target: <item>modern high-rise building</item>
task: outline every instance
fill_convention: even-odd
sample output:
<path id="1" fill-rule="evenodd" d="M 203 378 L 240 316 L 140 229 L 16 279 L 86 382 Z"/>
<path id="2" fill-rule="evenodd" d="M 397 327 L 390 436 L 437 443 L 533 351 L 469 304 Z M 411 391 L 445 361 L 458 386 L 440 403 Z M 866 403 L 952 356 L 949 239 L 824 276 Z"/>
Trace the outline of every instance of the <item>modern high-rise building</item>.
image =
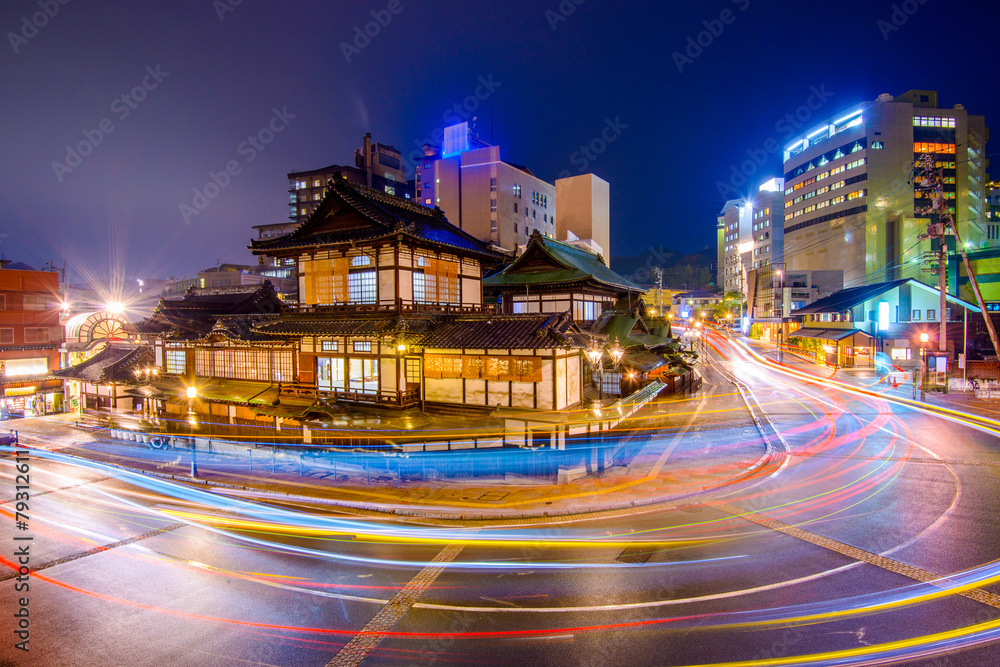
<path id="1" fill-rule="evenodd" d="M 476 238 L 502 250 L 513 251 L 525 245 L 534 230 L 549 238 L 556 238 L 556 187 L 537 177 L 526 167 L 502 161 L 499 147 L 487 144 L 471 133 L 467 122 L 445 128 L 443 147 L 425 145 L 425 156 L 416 167 L 416 199 L 425 206 L 441 208 L 449 221 Z"/>
<path id="2" fill-rule="evenodd" d="M 748 203 L 750 223 L 750 231 L 753 248 L 751 256 L 751 266 L 755 269 L 766 267 L 774 263 L 781 263 L 783 259 L 783 243 L 784 237 L 783 222 L 784 180 L 780 178 L 772 178 L 760 186 L 759 190 Z"/>
<path id="3" fill-rule="evenodd" d="M 746 269 L 744 265 L 744 261 L 752 247 L 749 230 L 749 218 L 744 213 L 744 206 L 742 200 L 728 200 L 718 215 L 723 230 L 722 245 L 721 277 L 719 283 L 723 288 L 724 292 L 744 292 Z"/>
<path id="4" fill-rule="evenodd" d="M 367 186 L 400 198 L 410 199 L 412 188 L 408 184 L 402 166 L 400 152 L 393 147 L 372 142 L 371 133 L 364 135 L 362 148 L 355 150 L 355 165 L 332 165 L 318 169 L 287 174 L 289 186 L 289 221 L 298 224 L 303 223 L 318 206 L 324 195 L 328 181 L 336 175 L 351 182 Z"/>
<path id="5" fill-rule="evenodd" d="M 783 254 L 783 230 L 780 222 L 783 198 L 783 178 L 772 178 L 761 185 L 756 193 L 748 200 L 728 200 L 718 215 L 719 232 L 721 236 L 720 249 L 720 276 L 718 282 L 725 292 L 739 292 L 746 294 L 747 272 L 781 262 Z"/>
<path id="6" fill-rule="evenodd" d="M 923 270 L 922 255 L 933 250 L 932 241 L 918 238 L 927 228 L 928 214 L 920 211 L 932 202 L 910 184 L 915 160 L 930 153 L 945 176 L 944 195 L 959 227 L 962 238 L 969 248 L 984 248 L 994 244 L 987 236 L 985 190 L 987 161 L 984 155 L 988 134 L 983 117 L 970 115 L 960 103 L 952 108 L 940 108 L 936 91 L 912 90 L 897 97 L 882 94 L 873 102 L 861 102 L 813 127 L 786 146 L 784 154 L 784 228 L 785 262 L 789 270 L 844 270 L 844 287 L 910 278 L 933 284 L 937 277 Z"/>

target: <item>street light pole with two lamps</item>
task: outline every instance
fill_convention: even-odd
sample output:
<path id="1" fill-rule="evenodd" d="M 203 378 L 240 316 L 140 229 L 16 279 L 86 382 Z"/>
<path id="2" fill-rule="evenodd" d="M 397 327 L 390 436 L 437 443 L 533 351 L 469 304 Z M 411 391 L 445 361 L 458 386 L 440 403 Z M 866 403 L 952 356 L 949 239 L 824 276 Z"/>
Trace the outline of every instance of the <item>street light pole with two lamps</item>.
<path id="1" fill-rule="evenodd" d="M 191 459 L 190 476 L 193 478 L 198 476 L 196 452 L 196 444 L 194 436 L 195 414 L 193 408 L 193 402 L 198 396 L 197 388 L 193 386 L 188 386 L 186 392 L 188 403 L 188 418 L 191 447 Z"/>

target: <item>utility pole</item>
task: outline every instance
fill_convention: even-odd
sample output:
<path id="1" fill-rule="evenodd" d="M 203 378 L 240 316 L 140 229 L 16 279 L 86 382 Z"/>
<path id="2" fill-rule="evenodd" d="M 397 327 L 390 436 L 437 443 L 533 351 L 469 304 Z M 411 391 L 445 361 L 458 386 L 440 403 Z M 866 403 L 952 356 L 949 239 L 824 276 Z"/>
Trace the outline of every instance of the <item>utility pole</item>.
<path id="1" fill-rule="evenodd" d="M 654 271 L 657 277 L 659 288 L 659 315 L 661 319 L 663 316 L 663 269 L 660 267 L 654 267 Z"/>
<path id="2" fill-rule="evenodd" d="M 946 286 L 947 252 L 945 235 L 950 227 L 955 237 L 957 249 L 961 255 L 974 293 L 980 308 L 996 354 L 1000 358 L 1000 342 L 985 304 L 961 237 L 958 224 L 953 218 L 943 194 L 944 177 L 941 168 L 935 166 L 933 156 L 925 153 L 916 163 L 911 181 L 915 189 L 932 194 L 932 206 L 921 209 L 917 213 L 926 213 L 937 216 L 937 221 L 932 220 L 926 233 L 919 235 L 921 239 L 936 237 L 941 238 L 941 249 L 938 262 L 939 284 L 941 291 L 941 340 L 944 341 L 946 321 Z M 941 346 L 946 351 L 947 347 Z"/>

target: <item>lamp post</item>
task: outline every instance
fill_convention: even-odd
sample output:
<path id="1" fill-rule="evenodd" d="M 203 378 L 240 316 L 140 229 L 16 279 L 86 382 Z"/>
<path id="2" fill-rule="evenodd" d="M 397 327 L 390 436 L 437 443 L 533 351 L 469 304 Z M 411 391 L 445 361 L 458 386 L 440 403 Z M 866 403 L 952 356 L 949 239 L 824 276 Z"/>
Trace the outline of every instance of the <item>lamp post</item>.
<path id="1" fill-rule="evenodd" d="M 929 340 L 929 334 L 925 333 L 921 333 L 919 337 L 921 354 L 921 401 L 926 401 L 927 358 L 925 349 L 926 345 Z"/>
<path id="2" fill-rule="evenodd" d="M 618 341 L 616 340 L 613 345 L 609 348 L 608 353 L 613 363 L 613 369 L 617 374 L 619 364 L 624 354 L 625 350 L 620 345 Z M 619 396 L 621 393 L 621 381 L 619 377 Z"/>
<path id="3" fill-rule="evenodd" d="M 195 421 L 195 415 L 193 409 L 193 401 L 198 396 L 197 388 L 193 386 L 189 386 L 186 391 L 189 409 L 188 413 L 189 431 L 191 443 L 191 461 L 190 476 L 193 478 L 198 476 L 196 454 L 196 445 L 193 433 Z"/>
<path id="4" fill-rule="evenodd" d="M 591 364 L 593 371 L 597 378 L 597 383 L 599 394 L 599 401 L 603 400 L 603 391 L 602 387 L 603 381 L 603 366 L 601 362 L 603 355 L 603 350 L 594 343 L 592 343 L 591 347 L 587 350 L 586 354 Z"/>

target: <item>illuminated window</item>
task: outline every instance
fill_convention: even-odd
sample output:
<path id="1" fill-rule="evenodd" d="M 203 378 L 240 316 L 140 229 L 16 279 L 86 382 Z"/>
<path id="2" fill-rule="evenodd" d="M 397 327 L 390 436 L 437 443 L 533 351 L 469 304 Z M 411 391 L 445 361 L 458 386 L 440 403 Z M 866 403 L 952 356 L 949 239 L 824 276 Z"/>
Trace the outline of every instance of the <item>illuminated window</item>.
<path id="1" fill-rule="evenodd" d="M 377 393 L 379 381 L 379 360 L 367 358 L 350 358 L 349 365 L 348 390 L 364 393 Z"/>
<path id="2" fill-rule="evenodd" d="M 361 255 L 351 258 L 350 266 L 367 266 L 371 264 L 371 260 L 368 256 L 364 255 Z"/>
<path id="3" fill-rule="evenodd" d="M 182 350 L 166 350 L 166 373 L 181 375 L 187 373 L 186 352 Z"/>
<path id="4" fill-rule="evenodd" d="M 49 371 L 47 358 L 14 359 L 5 360 L 4 374 L 9 377 L 19 377 L 44 374 Z"/>
<path id="5" fill-rule="evenodd" d="M 195 372 L 197 376 L 272 382 L 289 382 L 293 376 L 292 350 L 277 350 L 254 348 L 236 348 L 216 349 L 200 348 L 195 350 Z"/>
<path id="6" fill-rule="evenodd" d="M 368 342 L 357 342 L 353 343 L 353 352 L 372 352 L 372 344 L 369 340 Z"/>
<path id="7" fill-rule="evenodd" d="M 325 358 L 321 357 L 317 359 L 317 385 L 318 389 L 327 391 L 342 390 L 345 388 L 345 360 L 342 358 Z"/>
<path id="8" fill-rule="evenodd" d="M 891 348 L 890 354 L 892 360 L 909 360 L 911 357 L 909 348 Z"/>
<path id="9" fill-rule="evenodd" d="M 339 347 L 338 341 L 321 341 L 321 350 L 325 352 L 337 352 Z"/>

